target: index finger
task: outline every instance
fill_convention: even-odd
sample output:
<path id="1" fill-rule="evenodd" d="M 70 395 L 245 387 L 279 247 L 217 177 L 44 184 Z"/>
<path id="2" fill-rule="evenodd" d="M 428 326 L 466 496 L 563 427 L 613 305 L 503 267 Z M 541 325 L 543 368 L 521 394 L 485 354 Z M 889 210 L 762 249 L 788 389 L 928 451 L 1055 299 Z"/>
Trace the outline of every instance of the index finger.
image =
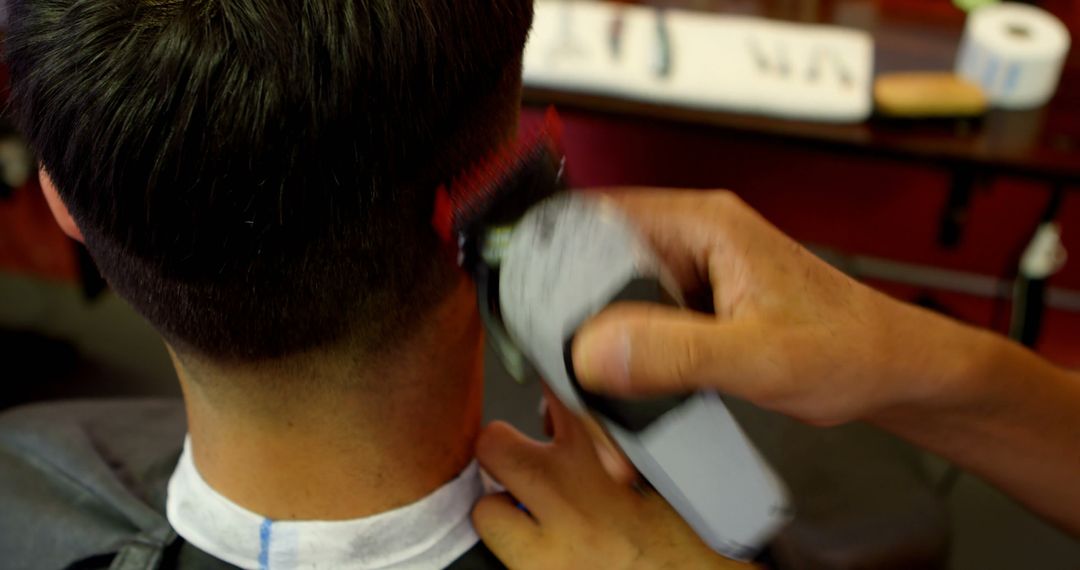
<path id="1" fill-rule="evenodd" d="M 733 280 L 741 278 L 740 255 L 756 238 L 758 231 L 746 231 L 752 211 L 731 192 L 721 191 L 631 188 L 602 190 L 633 222 L 678 283 L 691 305 L 701 305 L 722 315 L 729 314 L 727 305 L 738 285 Z"/>

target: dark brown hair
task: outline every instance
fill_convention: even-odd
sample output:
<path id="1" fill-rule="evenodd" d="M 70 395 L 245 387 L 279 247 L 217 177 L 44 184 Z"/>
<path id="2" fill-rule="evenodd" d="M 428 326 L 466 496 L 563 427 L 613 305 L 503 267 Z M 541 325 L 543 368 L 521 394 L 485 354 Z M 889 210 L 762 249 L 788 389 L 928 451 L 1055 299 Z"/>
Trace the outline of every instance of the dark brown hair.
<path id="1" fill-rule="evenodd" d="M 516 123 L 522 51 L 532 17 L 532 0 L 12 0 L 6 50 L 11 68 L 13 108 L 21 126 L 82 231 L 88 247 L 107 281 L 177 347 L 218 360 L 249 361 L 291 354 L 357 333 L 376 349 L 398 338 L 439 299 L 454 277 L 429 224 L 434 189 L 508 137 Z"/>

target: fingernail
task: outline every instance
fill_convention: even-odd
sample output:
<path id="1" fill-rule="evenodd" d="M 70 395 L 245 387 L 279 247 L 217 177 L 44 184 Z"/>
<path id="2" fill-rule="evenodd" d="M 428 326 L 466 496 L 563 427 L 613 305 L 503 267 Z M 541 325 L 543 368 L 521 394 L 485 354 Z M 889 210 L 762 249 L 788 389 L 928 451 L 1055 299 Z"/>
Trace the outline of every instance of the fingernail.
<path id="1" fill-rule="evenodd" d="M 574 365 L 580 381 L 587 387 L 599 388 L 605 385 L 616 389 L 629 385 L 629 368 L 630 346 L 629 337 L 625 329 L 618 327 L 602 327 L 598 329 L 586 327 L 575 339 L 573 351 Z"/>

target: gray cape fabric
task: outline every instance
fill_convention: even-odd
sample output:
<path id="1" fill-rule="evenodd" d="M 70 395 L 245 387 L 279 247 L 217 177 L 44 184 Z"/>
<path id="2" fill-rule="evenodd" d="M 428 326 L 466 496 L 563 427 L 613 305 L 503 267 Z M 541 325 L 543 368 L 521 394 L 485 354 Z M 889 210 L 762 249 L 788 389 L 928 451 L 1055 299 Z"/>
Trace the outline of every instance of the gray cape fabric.
<path id="1" fill-rule="evenodd" d="M 7 570 L 91 569 L 142 570 L 181 568 L 206 570 L 235 568 L 202 552 L 177 537 L 165 517 L 166 487 L 181 453 L 186 427 L 183 404 L 178 400 L 144 399 L 59 402 L 28 406 L 0 413 L 0 568 Z M 456 570 L 474 570 L 504 567 L 480 542 L 449 567 Z"/>
<path id="2" fill-rule="evenodd" d="M 182 403 L 175 400 L 125 400 L 52 403 L 19 408 L 0 415 L 0 558 L 5 569 L 38 569 L 65 568 L 84 560 L 117 555 L 113 568 L 157 568 L 163 551 L 176 538 L 164 514 L 166 485 L 179 456 L 186 428 Z"/>

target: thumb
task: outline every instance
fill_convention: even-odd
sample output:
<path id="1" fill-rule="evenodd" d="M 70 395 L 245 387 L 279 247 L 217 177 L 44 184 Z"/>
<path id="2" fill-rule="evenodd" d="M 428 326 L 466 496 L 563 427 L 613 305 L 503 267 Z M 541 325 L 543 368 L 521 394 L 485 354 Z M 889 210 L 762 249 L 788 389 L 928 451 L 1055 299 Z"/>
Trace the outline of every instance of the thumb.
<path id="1" fill-rule="evenodd" d="M 586 323 L 577 333 L 572 350 L 575 371 L 581 384 L 589 390 L 623 396 L 641 396 L 674 393 L 686 393 L 704 389 L 713 389 L 745 398 L 749 389 L 761 389 L 777 376 L 777 363 L 766 328 L 759 324 L 718 321 L 714 316 L 658 305 L 639 303 L 620 303 L 609 308 Z"/>

